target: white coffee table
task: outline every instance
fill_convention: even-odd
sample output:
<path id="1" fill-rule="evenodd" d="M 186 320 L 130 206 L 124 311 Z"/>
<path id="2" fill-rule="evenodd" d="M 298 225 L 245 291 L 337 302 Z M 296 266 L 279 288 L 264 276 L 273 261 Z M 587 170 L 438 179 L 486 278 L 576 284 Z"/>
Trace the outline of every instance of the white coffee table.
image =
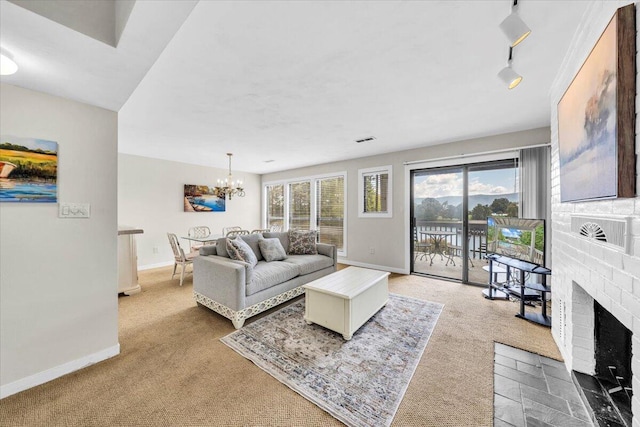
<path id="1" fill-rule="evenodd" d="M 309 324 L 315 323 L 331 330 L 342 334 L 345 340 L 350 340 L 355 332 L 380 309 L 388 302 L 388 277 L 391 273 L 351 266 L 311 282 L 303 286 L 306 292 L 305 303 L 305 321 Z"/>

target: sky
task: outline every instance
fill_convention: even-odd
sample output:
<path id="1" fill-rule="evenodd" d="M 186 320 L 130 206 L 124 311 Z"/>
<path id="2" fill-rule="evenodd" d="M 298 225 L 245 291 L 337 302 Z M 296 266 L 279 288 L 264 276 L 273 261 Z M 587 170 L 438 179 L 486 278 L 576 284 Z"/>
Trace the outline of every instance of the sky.
<path id="1" fill-rule="evenodd" d="M 513 168 L 502 169 L 483 171 L 469 172 L 469 195 L 487 194 L 492 195 L 506 194 L 518 192 L 518 180 Z M 462 195 L 462 172 L 458 173 L 444 173 L 416 176 L 414 192 L 416 198 L 425 198 L 430 197 L 435 198 L 445 196 L 458 196 Z"/>
<path id="2" fill-rule="evenodd" d="M 33 138 L 18 137 L 6 135 L 2 135 L 0 138 L 1 143 L 7 142 L 16 145 L 20 145 L 34 150 L 41 149 L 46 151 L 57 152 L 57 142 Z"/>

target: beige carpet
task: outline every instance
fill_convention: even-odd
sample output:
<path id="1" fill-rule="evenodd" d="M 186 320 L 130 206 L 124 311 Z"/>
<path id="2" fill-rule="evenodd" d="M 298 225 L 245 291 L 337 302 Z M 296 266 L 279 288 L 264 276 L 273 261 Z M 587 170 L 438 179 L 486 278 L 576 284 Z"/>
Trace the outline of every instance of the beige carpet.
<path id="1" fill-rule="evenodd" d="M 231 322 L 206 309 L 197 307 L 192 297 L 192 278 L 188 275 L 182 288 L 178 286 L 178 280 L 169 281 L 171 268 L 161 268 L 140 273 L 141 294 L 119 298 L 120 337 L 121 352 L 119 356 L 0 401 L 0 425 L 5 426 L 287 426 L 324 426 L 341 424 L 316 406 L 294 392 L 220 342 L 219 338 L 233 331 Z M 488 301 L 481 296 L 481 288 L 412 276 L 391 275 L 390 286 L 392 292 L 446 304 L 392 425 L 403 426 L 491 426 L 493 414 L 493 341 L 497 341 L 554 358 L 560 357 L 548 329 L 514 317 L 518 307 L 516 303 L 504 301 Z"/>

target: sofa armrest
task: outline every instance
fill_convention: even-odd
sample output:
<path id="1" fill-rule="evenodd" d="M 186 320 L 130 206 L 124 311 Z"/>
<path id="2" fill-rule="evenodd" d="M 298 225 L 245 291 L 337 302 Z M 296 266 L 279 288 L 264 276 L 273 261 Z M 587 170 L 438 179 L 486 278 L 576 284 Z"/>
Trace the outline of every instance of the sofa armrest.
<path id="1" fill-rule="evenodd" d="M 324 255 L 330 257 L 333 261 L 333 265 L 336 266 L 337 262 L 337 249 L 336 245 L 330 244 L 321 243 L 317 243 L 316 246 L 318 253 L 319 254 Z"/>
<path id="2" fill-rule="evenodd" d="M 215 256 L 200 256 L 193 259 L 193 290 L 233 310 L 239 311 L 245 308 L 246 286 L 247 269 L 251 266 L 241 261 L 237 261 L 226 258 Z"/>

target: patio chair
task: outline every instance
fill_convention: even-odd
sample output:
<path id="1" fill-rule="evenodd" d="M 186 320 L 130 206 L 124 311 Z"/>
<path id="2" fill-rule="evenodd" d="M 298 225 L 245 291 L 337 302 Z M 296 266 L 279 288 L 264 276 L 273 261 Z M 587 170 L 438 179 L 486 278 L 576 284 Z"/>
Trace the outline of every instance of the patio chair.
<path id="1" fill-rule="evenodd" d="M 282 226 L 280 225 L 271 225 L 269 229 L 269 231 L 274 232 L 281 232 L 282 230 Z"/>
<path id="2" fill-rule="evenodd" d="M 196 237 L 201 238 L 208 237 L 212 234 L 208 226 L 197 226 L 195 227 L 191 227 L 188 231 L 188 237 Z M 193 252 L 199 250 L 205 244 L 201 243 L 195 243 L 190 240 L 189 242 L 190 252 Z"/>
<path id="3" fill-rule="evenodd" d="M 414 262 L 418 260 L 418 258 L 423 259 L 430 258 L 431 264 L 432 264 L 433 255 L 432 252 L 432 245 L 427 242 L 421 241 L 418 237 L 417 229 L 414 226 Z"/>
<path id="4" fill-rule="evenodd" d="M 199 254 L 196 252 L 185 254 L 179 243 L 178 237 L 172 233 L 167 233 L 168 238 L 174 254 L 174 267 L 171 279 L 173 279 L 176 273 L 177 265 L 180 264 L 181 266 L 180 281 L 180 286 L 182 286 L 185 272 L 186 266 L 193 263 L 193 259 Z"/>
<path id="5" fill-rule="evenodd" d="M 447 255 L 447 263 L 444 265 L 446 266 L 451 262 L 454 266 L 456 265 L 454 260 L 453 257 L 460 257 L 462 260 L 462 255 L 463 247 L 459 245 L 449 245 L 448 244 L 446 253 Z M 472 257 L 468 257 L 469 262 L 471 265 L 471 267 L 475 267 L 473 263 Z"/>

